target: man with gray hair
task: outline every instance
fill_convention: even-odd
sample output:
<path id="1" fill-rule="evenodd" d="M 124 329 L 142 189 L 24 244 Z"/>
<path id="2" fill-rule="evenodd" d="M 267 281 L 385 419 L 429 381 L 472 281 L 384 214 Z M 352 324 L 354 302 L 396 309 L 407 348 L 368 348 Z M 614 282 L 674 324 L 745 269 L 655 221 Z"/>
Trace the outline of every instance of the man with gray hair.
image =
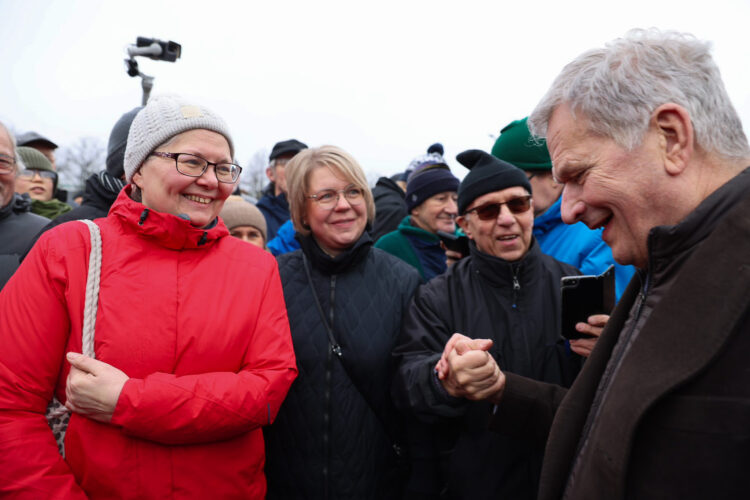
<path id="1" fill-rule="evenodd" d="M 0 121 L 0 290 L 19 266 L 19 256 L 25 251 L 26 247 L 38 231 L 48 223 L 49 219 L 30 213 L 31 207 L 31 199 L 26 195 L 22 196 L 15 193 L 15 184 L 19 169 L 19 161 L 17 153 L 15 140 L 6 127 Z"/>
<path id="2" fill-rule="evenodd" d="M 491 425 L 499 432 L 525 436 L 546 449 L 539 490 L 539 499 L 634 498 L 742 498 L 750 491 L 747 467 L 750 451 L 750 372 L 747 361 L 750 341 L 750 147 L 709 50 L 711 45 L 686 34 L 636 29 L 602 49 L 588 51 L 566 66 L 528 120 L 533 134 L 546 138 L 556 179 L 563 184 L 561 215 L 566 224 L 582 221 L 592 229 L 604 227 L 603 236 L 618 263 L 636 265 L 638 278 L 631 281 L 574 385 L 569 390 L 500 371 L 479 340 L 458 336 L 445 351 L 440 376 L 456 379 L 473 398 L 489 398 L 496 403 Z"/>

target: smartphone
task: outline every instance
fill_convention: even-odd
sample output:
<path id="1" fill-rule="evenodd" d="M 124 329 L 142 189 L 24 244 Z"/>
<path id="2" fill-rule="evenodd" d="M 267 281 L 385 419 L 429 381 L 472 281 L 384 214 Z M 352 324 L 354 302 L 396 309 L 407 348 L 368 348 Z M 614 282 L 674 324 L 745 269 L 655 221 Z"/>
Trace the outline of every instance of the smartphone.
<path id="1" fill-rule="evenodd" d="M 470 255 L 469 244 L 469 238 L 464 235 L 457 235 L 442 231 L 437 231 L 437 234 L 448 250 L 459 252 L 464 257 Z"/>
<path id="2" fill-rule="evenodd" d="M 566 276 L 561 278 L 562 310 L 562 335 L 568 339 L 586 338 L 591 336 L 579 332 L 574 328 L 577 322 L 587 322 L 588 317 L 594 314 L 610 314 L 615 304 L 614 265 L 610 265 L 601 275 Z"/>

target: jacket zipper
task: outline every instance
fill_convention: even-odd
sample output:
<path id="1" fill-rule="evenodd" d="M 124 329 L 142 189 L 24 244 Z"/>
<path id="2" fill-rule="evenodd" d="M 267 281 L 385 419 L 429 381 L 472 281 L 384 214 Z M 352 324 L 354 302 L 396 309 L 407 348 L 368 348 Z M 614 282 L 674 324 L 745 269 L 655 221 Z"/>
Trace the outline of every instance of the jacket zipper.
<path id="1" fill-rule="evenodd" d="M 332 339 L 329 339 L 329 348 L 327 349 L 325 382 L 326 380 L 325 397 L 324 430 L 323 437 L 326 458 L 323 469 L 324 489 L 324 499 L 330 498 L 330 478 L 331 456 L 331 420 L 332 400 L 331 402 L 332 383 L 333 353 L 341 357 L 341 348 L 336 344 L 332 343 Z M 335 295 L 336 275 L 331 275 L 330 292 L 329 323 L 333 329 L 334 319 L 334 305 Z"/>

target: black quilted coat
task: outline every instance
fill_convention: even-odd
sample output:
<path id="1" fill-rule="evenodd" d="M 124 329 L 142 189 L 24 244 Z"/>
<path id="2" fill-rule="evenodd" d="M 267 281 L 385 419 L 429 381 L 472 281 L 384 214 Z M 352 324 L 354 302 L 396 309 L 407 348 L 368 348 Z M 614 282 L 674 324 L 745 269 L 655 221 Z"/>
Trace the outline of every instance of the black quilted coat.
<path id="1" fill-rule="evenodd" d="M 371 248 L 372 241 L 366 232 L 351 249 L 333 260 L 323 253 L 311 237 L 300 238 L 302 249 L 279 257 L 279 265 L 299 373 L 284 402 L 274 424 L 266 430 L 268 499 L 301 499 L 376 499 L 399 498 L 402 487 L 393 446 L 402 439 L 394 431 L 402 427 L 390 399 L 391 378 L 394 368 L 391 353 L 399 334 L 402 316 L 420 280 L 415 270 L 404 262 L 378 249 Z M 341 347 L 341 359 L 332 351 L 328 333 L 315 302 L 302 257 L 307 259 L 315 291 L 327 321 L 332 324 L 335 340 Z"/>

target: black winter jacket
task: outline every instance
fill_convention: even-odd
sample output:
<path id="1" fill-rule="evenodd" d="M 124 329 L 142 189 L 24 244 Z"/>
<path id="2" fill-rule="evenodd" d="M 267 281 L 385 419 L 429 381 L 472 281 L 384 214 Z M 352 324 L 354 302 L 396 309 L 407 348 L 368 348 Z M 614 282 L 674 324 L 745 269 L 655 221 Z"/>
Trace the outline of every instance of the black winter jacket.
<path id="1" fill-rule="evenodd" d="M 393 439 L 385 429 L 383 419 L 391 430 L 399 428 L 399 420 L 390 399 L 390 388 L 394 367 L 391 354 L 399 333 L 403 314 L 420 280 L 418 273 L 402 261 L 378 249 L 371 248 L 372 240 L 365 232 L 352 249 L 334 259 L 325 255 L 311 237 L 299 237 L 303 249 L 279 256 L 278 261 L 299 372 L 272 426 L 266 429 L 268 499 L 301 499 L 383 499 L 400 497 L 402 483 L 397 478 L 396 456 L 392 447 Z M 333 354 L 328 334 L 314 300 L 303 262 L 303 255 L 308 261 L 315 290 L 327 320 L 332 324 L 335 338 L 341 348 L 343 360 Z M 356 386 L 343 366 L 342 361 L 357 380 Z M 362 395 L 358 387 L 368 394 L 369 403 Z M 373 412 L 373 407 L 379 410 L 380 417 Z"/>
<path id="2" fill-rule="evenodd" d="M 490 352 L 502 370 L 569 387 L 580 368 L 581 358 L 570 351 L 560 333 L 560 280 L 561 276 L 581 274 L 576 269 L 542 253 L 535 241 L 523 260 L 513 263 L 479 252 L 472 242 L 471 256 L 460 261 L 444 274 L 437 277 L 419 289 L 404 320 L 403 332 L 394 355 L 399 365 L 394 385 L 397 406 L 411 412 L 436 430 L 434 453 L 442 457 L 441 468 L 432 474 L 444 483 L 433 487 L 433 492 L 447 489 L 447 498 L 535 498 L 543 449 L 530 449 L 525 443 L 486 430 L 492 406 L 487 402 L 471 402 L 448 395 L 434 373 L 434 368 L 448 339 L 455 331 L 473 338 L 490 338 L 495 342 Z M 424 479 L 417 481 L 424 488 Z"/>
<path id="3" fill-rule="evenodd" d="M 376 209 L 371 234 L 374 241 L 376 241 L 385 234 L 396 230 L 404 217 L 408 215 L 406 205 L 404 192 L 395 181 L 387 177 L 380 177 L 372 191 Z"/>
<path id="4" fill-rule="evenodd" d="M 12 198 L 4 207 L 0 207 L 0 288 L 1 290 L 19 266 L 21 256 L 38 231 L 49 222 L 47 218 L 31 213 L 31 200 L 27 194 L 23 195 L 13 194 Z"/>

